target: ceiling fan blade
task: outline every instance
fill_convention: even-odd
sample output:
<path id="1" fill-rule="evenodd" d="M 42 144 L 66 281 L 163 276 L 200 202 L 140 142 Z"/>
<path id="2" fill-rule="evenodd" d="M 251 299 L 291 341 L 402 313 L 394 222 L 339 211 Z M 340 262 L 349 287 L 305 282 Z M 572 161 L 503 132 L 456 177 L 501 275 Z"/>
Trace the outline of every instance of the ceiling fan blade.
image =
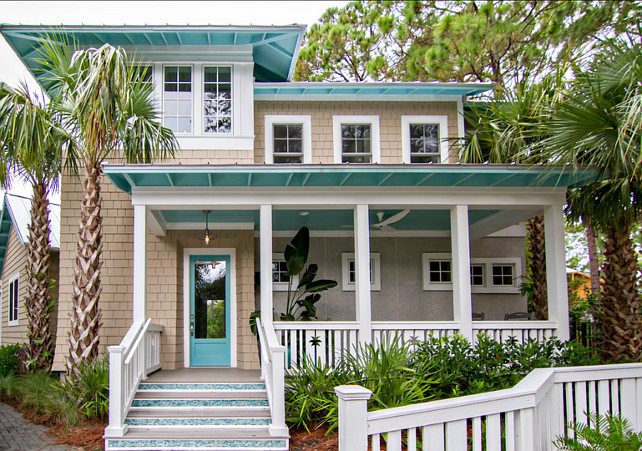
<path id="1" fill-rule="evenodd" d="M 382 231 L 389 232 L 394 231 L 398 231 L 394 227 L 386 225 L 379 227 L 379 230 Z"/>
<path id="2" fill-rule="evenodd" d="M 410 210 L 406 209 L 392 216 L 376 225 L 376 226 L 381 227 L 387 226 L 391 224 L 393 224 L 399 221 L 409 214 Z"/>

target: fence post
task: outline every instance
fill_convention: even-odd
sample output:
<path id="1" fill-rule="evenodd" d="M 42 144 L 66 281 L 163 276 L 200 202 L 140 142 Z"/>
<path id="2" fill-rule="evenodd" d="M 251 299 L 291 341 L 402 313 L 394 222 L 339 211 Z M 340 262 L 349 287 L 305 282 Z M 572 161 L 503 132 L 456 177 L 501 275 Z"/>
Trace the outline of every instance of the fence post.
<path id="1" fill-rule="evenodd" d="M 338 397 L 339 431 L 339 451 L 367 451 L 368 445 L 368 434 L 367 403 L 373 393 L 369 390 L 360 386 L 339 386 L 335 388 L 335 392 Z"/>
<path id="2" fill-rule="evenodd" d="M 127 427 L 124 423 L 123 412 L 123 384 L 124 348 L 120 346 L 111 346 L 107 348 L 109 355 L 109 424 L 105 431 L 105 437 L 123 437 L 127 431 Z"/>
<path id="3" fill-rule="evenodd" d="M 271 380 L 272 384 L 272 424 L 269 426 L 270 436 L 288 436 L 288 429 L 285 422 L 285 406 L 284 383 L 285 354 L 286 348 L 283 346 L 274 346 L 272 349 L 272 355 L 273 359 L 271 368 L 272 370 L 272 376 Z"/>

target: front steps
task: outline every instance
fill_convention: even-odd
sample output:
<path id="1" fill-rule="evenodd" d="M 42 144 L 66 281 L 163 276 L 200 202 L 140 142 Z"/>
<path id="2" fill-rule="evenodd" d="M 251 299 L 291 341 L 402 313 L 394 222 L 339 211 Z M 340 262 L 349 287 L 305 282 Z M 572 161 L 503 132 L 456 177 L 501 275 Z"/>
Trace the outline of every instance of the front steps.
<path id="1" fill-rule="evenodd" d="M 148 381 L 140 384 L 126 420 L 128 431 L 122 439 L 106 438 L 105 450 L 275 450 L 288 451 L 289 437 L 271 437 L 269 431 L 271 421 L 265 385 L 261 382 L 243 383 L 201 383 L 167 382 L 152 383 Z"/>

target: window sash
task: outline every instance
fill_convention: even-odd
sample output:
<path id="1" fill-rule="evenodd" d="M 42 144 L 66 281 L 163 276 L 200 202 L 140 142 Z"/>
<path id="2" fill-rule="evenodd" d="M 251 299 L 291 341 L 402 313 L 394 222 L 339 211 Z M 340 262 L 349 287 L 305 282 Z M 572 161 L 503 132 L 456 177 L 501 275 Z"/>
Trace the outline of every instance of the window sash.
<path id="1" fill-rule="evenodd" d="M 16 279 L 9 284 L 9 322 L 14 322 L 18 320 L 18 308 L 19 288 L 18 279 Z"/>
<path id="2" fill-rule="evenodd" d="M 193 113 L 192 90 L 192 66 L 164 66 L 163 101 L 163 125 L 171 129 L 174 133 L 181 134 L 192 133 L 192 117 Z"/>
<path id="3" fill-rule="evenodd" d="M 372 129 L 371 124 L 364 123 L 360 124 L 341 124 L 341 135 L 342 163 L 370 163 L 372 160 Z"/>
<path id="4" fill-rule="evenodd" d="M 273 123 L 273 163 L 303 163 L 303 123 Z"/>
<path id="5" fill-rule="evenodd" d="M 232 70 L 230 66 L 203 66 L 203 101 L 204 123 L 204 133 L 211 134 L 232 134 Z"/>
<path id="6" fill-rule="evenodd" d="M 515 279 L 514 274 L 515 270 L 514 265 L 506 264 L 492 264 L 492 284 L 495 286 L 514 286 L 514 281 Z"/>

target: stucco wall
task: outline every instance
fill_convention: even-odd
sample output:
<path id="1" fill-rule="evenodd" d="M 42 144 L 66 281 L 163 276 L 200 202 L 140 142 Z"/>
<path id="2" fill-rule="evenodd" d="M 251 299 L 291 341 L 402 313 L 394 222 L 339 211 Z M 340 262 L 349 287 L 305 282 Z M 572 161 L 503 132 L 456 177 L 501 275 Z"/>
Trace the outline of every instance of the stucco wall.
<path id="1" fill-rule="evenodd" d="M 312 164 L 333 163 L 334 156 L 333 139 L 333 115 L 379 115 L 380 129 L 381 163 L 390 164 L 402 163 L 402 147 L 401 116 L 406 115 L 448 115 L 449 137 L 458 137 L 458 117 L 456 102 L 406 102 L 326 101 L 255 101 L 255 136 L 254 159 L 256 163 L 265 163 L 265 115 L 269 114 L 280 115 L 311 115 L 312 151 Z"/>
<path id="2" fill-rule="evenodd" d="M 381 253 L 381 290 L 372 292 L 372 319 L 376 321 L 436 321 L 453 319 L 452 291 L 424 291 L 422 280 L 422 253 L 450 253 L 450 241 L 449 237 L 431 238 L 409 237 L 405 238 L 377 237 L 370 239 L 371 253 Z M 338 238 L 313 237 L 310 244 L 309 263 L 319 264 L 319 278 L 337 280 L 338 286 L 322 294 L 321 300 L 317 304 L 319 320 L 355 320 L 355 291 L 343 291 L 342 284 L 341 253 L 354 253 L 354 242 L 352 237 Z M 518 294 L 487 294 L 475 293 L 472 300 L 474 312 L 485 312 L 485 320 L 503 320 L 506 312 L 527 311 L 526 299 Z M 490 238 L 486 237 L 471 244 L 471 257 L 519 257 L 524 271 L 524 238 Z M 285 310 L 286 293 L 276 291 L 274 295 L 276 317 Z M 283 252 L 289 238 L 274 238 L 273 248 L 275 253 Z M 258 268 L 258 252 L 257 252 L 255 264 Z M 259 248 L 258 239 L 254 247 Z"/>

